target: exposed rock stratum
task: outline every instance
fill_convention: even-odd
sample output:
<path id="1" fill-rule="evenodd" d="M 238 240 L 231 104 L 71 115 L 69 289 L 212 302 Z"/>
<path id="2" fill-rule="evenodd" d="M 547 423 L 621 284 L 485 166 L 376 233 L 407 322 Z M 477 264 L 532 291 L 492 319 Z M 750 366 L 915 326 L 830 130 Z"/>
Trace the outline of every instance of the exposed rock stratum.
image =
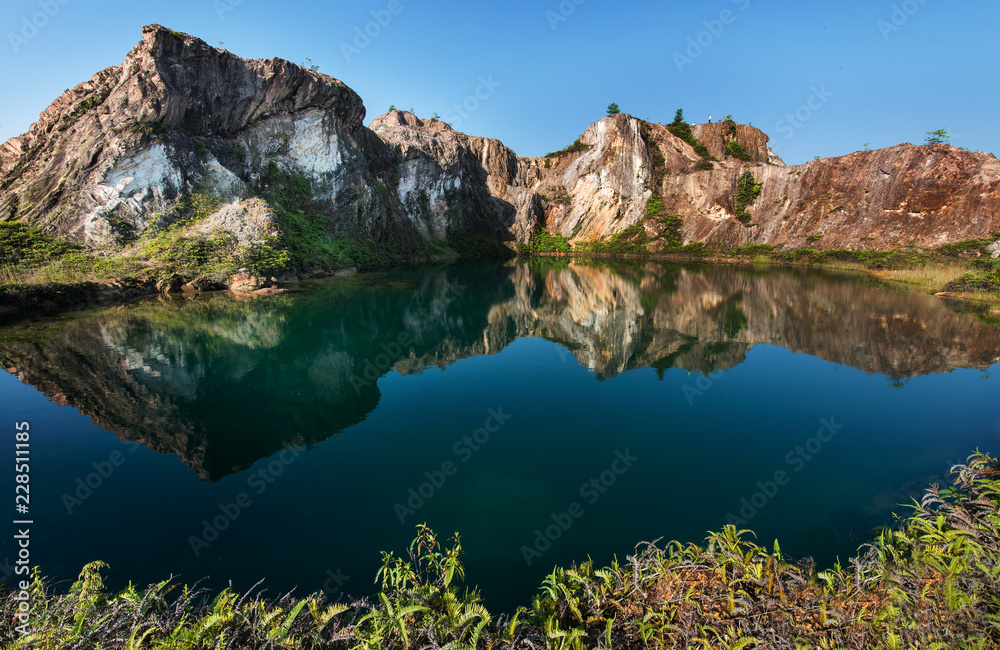
<path id="1" fill-rule="evenodd" d="M 768 148 L 768 136 L 754 127 L 727 122 L 693 126 L 693 132 L 715 160 L 707 161 L 667 127 L 622 114 L 594 122 L 568 150 L 544 157 L 520 157 L 496 139 L 465 135 L 442 122 L 397 110 L 377 117 L 366 127 L 362 98 L 340 81 L 281 59 L 245 60 L 190 36 L 153 24 L 142 29 L 143 40 L 118 65 L 63 93 L 27 132 L 0 145 L 0 219 L 31 224 L 56 237 L 112 252 L 152 229 L 168 228 L 184 203 L 204 194 L 213 198 L 213 212 L 198 225 L 201 232 L 223 230 L 245 247 L 277 234 L 282 226 L 260 190 L 281 173 L 308 180 L 311 206 L 329 237 L 372 243 L 397 256 L 413 254 L 458 235 L 481 235 L 510 244 L 528 241 L 540 227 L 578 243 L 604 239 L 641 224 L 653 236 L 663 230 L 647 211 L 654 193 L 663 203 L 663 214 L 681 218 L 675 235 L 682 243 L 699 242 L 722 248 L 754 243 L 821 248 L 870 249 L 937 246 L 966 239 L 989 237 L 1000 230 L 1000 162 L 993 155 L 942 145 L 917 146 L 906 144 L 788 167 Z M 748 170 L 763 187 L 746 224 L 736 219 L 736 182 Z M 745 154 L 732 156 L 731 141 Z"/>

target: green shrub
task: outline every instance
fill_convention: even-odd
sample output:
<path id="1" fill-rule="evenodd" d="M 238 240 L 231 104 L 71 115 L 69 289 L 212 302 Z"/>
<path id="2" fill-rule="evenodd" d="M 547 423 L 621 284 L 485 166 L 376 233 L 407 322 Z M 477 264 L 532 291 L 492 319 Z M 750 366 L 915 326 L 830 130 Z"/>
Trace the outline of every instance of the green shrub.
<path id="1" fill-rule="evenodd" d="M 753 204 L 759 196 L 763 187 L 763 183 L 758 183 L 750 171 L 748 170 L 738 179 L 737 184 L 735 216 L 739 221 L 745 225 L 751 224 L 752 217 L 748 210 L 749 206 Z"/>
<path id="2" fill-rule="evenodd" d="M 963 257 L 991 257 L 991 252 L 987 249 L 1000 237 L 994 236 L 995 237 L 980 239 L 970 239 L 944 245 L 938 248 L 936 251 L 945 256 L 958 258 Z"/>
<path id="3" fill-rule="evenodd" d="M 624 256 L 647 255 L 648 251 L 646 247 L 650 240 L 642 224 L 637 224 L 613 235 L 607 240 L 601 241 L 597 240 L 579 243 L 576 250 L 584 254 L 595 255 Z"/>
<path id="4" fill-rule="evenodd" d="M 1000 293 L 1000 261 L 988 258 L 973 261 L 973 270 L 963 274 L 957 279 L 947 285 L 944 290 L 948 291 L 971 292 L 981 291 L 985 292 Z"/>
<path id="5" fill-rule="evenodd" d="M 250 274 L 258 276 L 268 276 L 278 273 L 289 266 L 291 260 L 288 251 L 276 247 L 276 238 L 267 238 L 266 240 L 252 244 L 244 250 L 239 260 L 239 267 L 247 269 Z"/>
<path id="6" fill-rule="evenodd" d="M 727 154 L 742 161 L 751 162 L 752 160 L 750 155 L 739 142 L 732 140 L 726 144 L 725 149 Z"/>
<path id="7" fill-rule="evenodd" d="M 684 119 L 682 109 L 678 109 L 675 115 L 675 119 L 667 128 L 675 136 L 691 145 L 694 149 L 696 153 L 704 159 L 711 160 L 712 156 L 705 145 L 695 138 L 691 127 Z"/>
<path id="8" fill-rule="evenodd" d="M 48 237 L 39 230 L 20 223 L 6 222 L 0 224 L 0 264 L 8 266 L 36 267 L 40 265 L 57 259 L 69 253 L 81 251 L 81 247 Z"/>
<path id="9" fill-rule="evenodd" d="M 511 257 L 511 250 L 498 241 L 496 237 L 482 234 L 471 234 L 455 231 L 449 231 L 447 239 L 447 246 L 462 257 L 475 258 L 494 258 Z"/>
<path id="10" fill-rule="evenodd" d="M 573 144 L 559 151 L 549 153 L 545 155 L 545 158 L 556 158 L 575 153 L 583 152 L 591 149 L 594 145 L 583 144 L 578 138 Z"/>
<path id="11" fill-rule="evenodd" d="M 207 236 L 186 232 L 183 227 L 178 226 L 139 242 L 138 257 L 152 262 L 158 276 L 180 275 L 184 277 L 208 276 L 221 280 L 232 275 L 239 267 L 236 256 L 237 248 L 235 239 L 227 233 L 218 232 Z"/>
<path id="12" fill-rule="evenodd" d="M 539 226 L 533 233 L 528 243 L 521 243 L 518 247 L 518 252 L 524 254 L 553 253 L 568 253 L 572 250 L 569 241 L 564 237 L 558 234 L 550 234 L 544 227 Z"/>
<path id="13" fill-rule="evenodd" d="M 299 268 L 321 268 L 325 269 L 363 265 L 373 262 L 377 257 L 373 247 L 345 237 L 334 238 L 327 230 L 328 216 L 317 209 L 312 200 L 312 185 L 308 178 L 294 172 L 283 170 L 272 160 L 268 166 L 267 180 L 263 194 L 275 211 L 275 217 L 279 233 L 277 238 L 271 245 L 277 253 L 271 258 L 276 262 L 287 260 L 287 266 Z M 376 187 L 382 185 L 380 191 L 389 192 L 385 185 L 376 181 Z M 282 250 L 287 256 L 281 255 Z"/>
<path id="14" fill-rule="evenodd" d="M 652 164 L 655 177 L 658 181 L 665 167 L 666 161 L 658 142 L 651 134 L 647 133 L 645 139 Z"/>
<path id="15" fill-rule="evenodd" d="M 714 252 L 705 243 L 701 242 L 692 242 L 685 245 L 679 251 L 684 254 L 695 257 L 701 257 L 710 255 Z"/>

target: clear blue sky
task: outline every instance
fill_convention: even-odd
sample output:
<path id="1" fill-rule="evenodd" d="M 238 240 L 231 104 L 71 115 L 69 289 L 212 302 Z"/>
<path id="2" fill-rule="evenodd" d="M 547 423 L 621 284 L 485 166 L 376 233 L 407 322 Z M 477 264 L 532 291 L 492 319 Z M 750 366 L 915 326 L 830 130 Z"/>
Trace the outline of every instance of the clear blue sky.
<path id="1" fill-rule="evenodd" d="M 680 106 L 691 123 L 729 114 L 768 132 L 778 153 L 791 163 L 903 142 L 923 143 L 926 130 L 948 129 L 956 146 L 1000 153 L 1000 132 L 994 115 L 1000 102 L 1000 4 L 995 0 L 847 0 L 811 3 L 776 0 L 715 0 L 708 2 L 666 2 L 563 0 L 482 3 L 420 0 L 285 1 L 281 6 L 256 0 L 177 0 L 169 4 L 113 0 L 6 0 L 0 48 L 0 140 L 22 133 L 57 95 L 107 66 L 118 65 L 140 38 L 141 25 L 155 22 L 195 35 L 247 58 L 313 59 L 321 71 L 343 80 L 364 98 L 369 120 L 394 104 L 426 116 L 438 111 L 469 133 L 499 138 L 521 155 L 538 155 L 567 146 L 614 101 L 627 113 L 657 122 L 669 122 Z M 355 51 L 343 51 L 366 26 L 374 36 Z M 456 121 L 452 106 L 463 102 L 476 109 Z M 37 35 L 24 25 L 47 5 L 52 16 L 37 15 Z M 11 34 L 31 39 L 11 43 Z M 373 11 L 387 24 L 374 23 Z"/>

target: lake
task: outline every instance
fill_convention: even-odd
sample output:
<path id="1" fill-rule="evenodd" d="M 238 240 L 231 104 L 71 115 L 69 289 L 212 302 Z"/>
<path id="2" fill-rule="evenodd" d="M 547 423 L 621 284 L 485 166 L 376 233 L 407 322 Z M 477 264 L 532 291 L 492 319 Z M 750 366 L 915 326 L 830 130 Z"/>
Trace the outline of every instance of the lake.
<path id="1" fill-rule="evenodd" d="M 30 422 L 32 558 L 48 576 L 70 580 L 87 561 L 106 560 L 111 587 L 154 582 L 175 574 L 183 582 L 247 590 L 264 577 L 267 592 L 372 595 L 381 550 L 403 552 L 421 522 L 443 535 L 462 533 L 468 584 L 477 585 L 495 611 L 526 605 L 551 567 L 592 558 L 601 565 L 630 554 L 637 543 L 663 538 L 697 543 L 729 522 L 756 531 L 759 542 L 825 565 L 847 559 L 919 494 L 977 448 L 995 454 L 1000 442 L 1000 330 L 936 297 L 883 288 L 862 276 L 798 270 L 656 264 L 608 265 L 544 261 L 414 267 L 301 284 L 293 293 L 244 300 L 225 294 L 143 301 L 10 325 L 0 331 L 0 401 L 9 432 L 2 448 L 12 458 L 14 422 Z M 9 536 L 3 540 L 4 573 L 9 573 L 16 549 Z"/>

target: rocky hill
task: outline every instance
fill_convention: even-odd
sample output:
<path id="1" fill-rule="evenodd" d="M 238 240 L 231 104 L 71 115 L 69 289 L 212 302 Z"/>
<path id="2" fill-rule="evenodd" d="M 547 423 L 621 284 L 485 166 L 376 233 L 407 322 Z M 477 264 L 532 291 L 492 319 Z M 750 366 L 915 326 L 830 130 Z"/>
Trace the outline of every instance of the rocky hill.
<path id="1" fill-rule="evenodd" d="M 191 37 L 154 25 L 143 28 L 143 41 L 130 52 L 122 65 L 101 71 L 89 81 L 67 91 L 45 111 L 27 134 L 11 139 L 0 148 L 0 213 L 5 219 L 24 221 L 65 239 L 95 247 L 124 243 L 152 229 L 163 229 L 183 216 L 183 208 L 192 197 L 210 196 L 216 209 L 204 226 L 229 230 L 245 243 L 275 230 L 273 207 L 252 200 L 266 187 L 293 175 L 309 180 L 307 199 L 316 204 L 332 236 L 339 234 L 413 246 L 421 239 L 390 196 L 377 186 L 392 174 L 391 151 L 363 123 L 365 109 L 359 96 L 335 79 L 279 59 L 248 61 Z"/>
<path id="2" fill-rule="evenodd" d="M 695 241 L 722 248 L 754 243 L 819 248 L 873 249 L 931 247 L 971 238 L 987 238 L 1000 231 L 1000 162 L 992 155 L 950 147 L 901 145 L 788 167 L 769 150 L 767 135 L 754 127 L 733 123 L 659 125 L 622 114 L 595 121 L 572 146 L 544 157 L 521 158 L 497 140 L 458 133 L 445 123 L 394 110 L 364 126 L 365 109 L 359 96 L 337 79 L 278 59 L 248 61 L 189 36 L 152 24 L 122 65 L 109 68 L 59 97 L 27 132 L 0 146 L 0 219 L 39 227 L 47 234 L 112 255 L 141 255 L 136 243 L 164 231 L 195 239 L 226 233 L 242 251 L 267 243 L 301 253 L 282 262 L 292 267 L 330 267 L 350 257 L 301 254 L 302 248 L 328 249 L 338 242 L 397 257 L 439 251 L 471 235 L 510 245 L 527 242 L 542 228 L 577 244 L 605 240 L 625 231 L 639 236 L 651 252 Z"/>

